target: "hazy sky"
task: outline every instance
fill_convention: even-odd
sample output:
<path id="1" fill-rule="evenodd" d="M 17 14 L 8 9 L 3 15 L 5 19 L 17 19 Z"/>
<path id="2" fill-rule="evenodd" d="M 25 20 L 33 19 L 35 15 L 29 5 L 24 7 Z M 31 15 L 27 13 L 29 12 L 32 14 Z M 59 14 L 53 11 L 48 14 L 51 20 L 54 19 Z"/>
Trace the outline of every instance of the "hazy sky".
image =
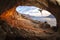
<path id="1" fill-rule="evenodd" d="M 31 16 L 47 16 L 51 15 L 51 13 L 45 10 L 42 10 L 42 14 L 39 10 L 40 10 L 40 8 L 33 6 L 18 6 L 16 9 L 17 12 L 23 14 L 29 14 Z"/>

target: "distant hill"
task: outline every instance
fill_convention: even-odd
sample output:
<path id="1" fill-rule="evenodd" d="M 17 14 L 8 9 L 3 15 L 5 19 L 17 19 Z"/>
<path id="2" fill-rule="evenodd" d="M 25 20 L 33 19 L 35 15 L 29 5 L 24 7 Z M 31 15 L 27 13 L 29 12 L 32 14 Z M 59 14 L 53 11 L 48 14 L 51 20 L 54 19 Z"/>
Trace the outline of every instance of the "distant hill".
<path id="1" fill-rule="evenodd" d="M 46 17 L 52 18 L 56 18 L 52 15 L 50 15 Z"/>
<path id="2" fill-rule="evenodd" d="M 52 15 L 46 16 L 39 16 L 41 17 L 37 16 L 39 17 L 35 16 L 31 16 L 27 14 L 22 14 L 25 16 L 29 18 L 56 18 Z"/>

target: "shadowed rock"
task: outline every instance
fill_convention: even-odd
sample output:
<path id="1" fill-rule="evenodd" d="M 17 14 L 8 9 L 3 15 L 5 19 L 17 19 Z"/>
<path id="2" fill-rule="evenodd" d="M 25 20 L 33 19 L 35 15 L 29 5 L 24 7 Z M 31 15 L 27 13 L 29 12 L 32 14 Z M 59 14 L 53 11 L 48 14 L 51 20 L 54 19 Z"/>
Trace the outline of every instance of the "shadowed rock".
<path id="1" fill-rule="evenodd" d="M 46 9 L 49 10 L 50 12 L 52 12 L 53 15 L 55 15 L 56 18 L 57 19 L 57 22 L 58 23 L 57 26 L 60 26 L 59 24 L 60 24 L 60 16 L 59 15 L 60 14 L 60 11 L 59 11 L 60 10 L 60 7 L 57 5 L 57 6 L 52 3 L 50 1 L 46 1 L 46 0 L 43 1 L 39 1 L 39 0 L 33 2 L 33 1 L 30 1 L 29 0 L 24 2 L 24 1 L 19 0 L 17 1 L 17 0 L 14 1 L 14 0 L 13 1 L 11 0 L 9 1 L 9 0 L 6 0 L 4 1 L 4 0 L 2 0 L 0 1 L 1 4 L 0 5 L 3 5 L 0 8 L 1 9 L 1 12 L 0 13 L 2 14 L 0 15 L 1 21 L 0 21 L 0 26 L 1 28 L 0 28 L 0 33 L 1 33 L 0 35 L 1 35 L 0 38 L 1 38 L 1 40 L 4 40 L 6 38 L 6 40 L 17 40 L 21 38 L 21 40 L 23 39 L 23 40 L 29 40 L 30 39 L 30 40 L 55 40 L 57 38 L 58 40 L 60 37 L 59 33 L 55 33 L 52 30 L 49 30 L 49 29 L 45 30 L 40 28 L 34 28 L 35 25 L 34 25 L 35 23 L 32 22 L 31 20 L 24 19 L 21 15 L 18 14 L 15 9 L 17 5 L 34 5 L 34 6 L 37 6 L 47 10 Z M 46 2 L 48 2 L 46 3 Z M 47 3 L 49 3 L 47 4 Z M 2 20 L 4 20 L 2 21 Z M 7 38 L 7 37 L 9 37 Z M 4 5 L 5 4 L 5 5 Z M 47 7 L 48 7 L 48 8 Z M 58 38 L 57 37 L 58 37 Z M 33 39 L 32 39 L 33 38 Z"/>

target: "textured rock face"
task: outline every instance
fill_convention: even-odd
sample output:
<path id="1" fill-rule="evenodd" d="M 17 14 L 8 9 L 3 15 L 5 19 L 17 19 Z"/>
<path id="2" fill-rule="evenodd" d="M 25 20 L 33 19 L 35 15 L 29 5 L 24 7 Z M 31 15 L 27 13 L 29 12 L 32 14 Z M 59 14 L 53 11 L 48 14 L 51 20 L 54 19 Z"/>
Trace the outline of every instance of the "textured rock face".
<path id="1" fill-rule="evenodd" d="M 53 4 L 53 3 L 50 3 L 50 1 L 46 1 L 46 0 L 44 0 L 42 1 L 42 0 L 37 0 L 37 1 L 35 1 L 34 0 L 32 1 L 32 0 L 24 1 L 24 0 L 21 1 L 20 0 L 17 1 L 17 0 L 16 1 L 13 1 L 11 0 L 11 1 L 7 1 L 7 0 L 4 3 L 6 3 L 6 6 L 4 7 L 4 4 L 3 4 L 3 7 L 1 6 L 1 8 L 0 9 L 3 10 L 1 12 L 4 12 L 0 15 L 0 18 L 1 20 L 0 20 L 0 27 L 3 27 L 1 28 L 1 33 L 2 35 L 0 36 L 1 40 L 4 40 L 5 39 L 5 37 L 8 37 L 8 39 L 6 38 L 6 40 L 9 40 L 10 39 L 10 40 L 16 40 L 17 38 L 20 38 L 21 40 L 23 39 L 24 40 L 26 39 L 29 40 L 30 39 L 30 40 L 55 40 L 57 38 L 58 39 L 60 38 L 60 35 L 58 33 L 55 33 L 54 32 L 48 29 L 47 30 L 44 30 L 40 28 L 40 29 L 39 28 L 34 28 L 34 26 L 38 25 L 32 22 L 31 20 L 24 19 L 21 15 L 16 12 L 15 8 L 16 9 L 16 5 L 32 5 L 43 8 L 43 9 L 46 9 L 52 12 L 53 15 L 55 15 L 55 17 L 57 18 L 58 21 L 58 26 L 59 26 L 60 21 L 59 21 L 60 19 L 59 18 L 60 18 L 59 14 L 60 12 L 59 11 L 60 10 L 60 7 Z M 0 1 L 3 2 L 3 0 Z M 1 38 L 4 37 L 4 39 Z M 3 19 L 3 22 L 2 22 Z M 9 3 L 7 4 L 7 3 Z M 7 10 L 8 9 L 8 10 Z M 35 24 L 35 25 L 34 24 Z M 57 34 L 58 34 L 58 35 Z M 58 38 L 57 37 L 58 37 Z M 16 39 L 15 38 L 16 38 Z M 33 39 L 32 39 L 33 38 Z"/>
<path id="2" fill-rule="evenodd" d="M 26 40 L 26 39 L 29 40 L 30 39 L 30 40 L 40 40 L 41 39 L 41 40 L 45 40 L 45 39 L 47 40 L 50 39 L 51 40 L 50 37 L 52 37 L 53 40 L 56 37 L 57 38 L 57 36 L 55 36 L 56 34 L 54 34 L 55 32 L 53 32 L 51 29 L 42 29 L 42 28 L 35 28 L 34 26 L 36 26 L 38 24 L 35 21 L 26 18 L 26 19 L 21 14 L 19 14 L 15 11 L 15 8 L 13 8 L 5 12 L 0 16 L 1 19 L 0 19 L 0 26 L 1 26 L 1 29 L 3 29 L 1 30 L 2 32 L 1 33 L 3 33 L 3 35 L 0 36 L 3 36 L 4 38 L 3 40 L 6 38 L 6 40 L 17 40 L 18 38 L 22 40 Z M 54 38 L 52 36 L 55 36 Z M 39 24 L 39 23 L 38 23 Z M 40 25 L 41 26 L 41 25 Z M 2 31 L 3 30 L 3 31 Z M 32 39 L 33 38 L 33 39 Z"/>

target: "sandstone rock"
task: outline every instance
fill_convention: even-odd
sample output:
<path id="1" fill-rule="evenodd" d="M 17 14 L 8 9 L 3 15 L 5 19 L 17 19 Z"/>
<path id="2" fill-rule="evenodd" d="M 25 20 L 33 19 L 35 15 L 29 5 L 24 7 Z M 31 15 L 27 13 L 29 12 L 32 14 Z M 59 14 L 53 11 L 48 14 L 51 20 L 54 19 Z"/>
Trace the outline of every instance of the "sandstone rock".
<path id="1" fill-rule="evenodd" d="M 1 0 L 0 3 L 1 3 L 0 6 L 1 11 L 0 11 L 1 14 L 0 17 L 1 19 L 0 20 L 4 20 L 6 23 L 3 22 L 1 23 L 1 21 L 0 21 L 0 27 L 2 27 L 2 28 L 0 28 L 0 33 L 1 33 L 1 36 L 0 36 L 1 40 L 4 40 L 6 36 L 6 40 L 15 40 L 16 37 L 16 40 L 17 40 L 17 38 L 22 40 L 29 40 L 30 39 L 30 40 L 55 40 L 56 38 L 59 39 L 60 38 L 60 34 L 59 33 L 55 33 L 55 32 L 49 30 L 45 30 L 40 28 L 35 28 L 33 26 L 36 26 L 32 24 L 35 24 L 30 20 L 25 19 L 21 15 L 18 14 L 18 15 L 15 9 L 16 9 L 16 7 L 17 5 L 28 5 L 29 6 L 30 5 L 36 6 L 42 8 L 42 9 L 47 9 L 48 11 L 52 12 L 53 15 L 55 15 L 56 18 L 57 19 L 57 22 L 58 24 L 57 25 L 60 26 L 59 24 L 60 24 L 60 15 L 59 14 L 60 14 L 60 6 L 57 5 L 54 5 L 53 3 L 50 2 L 50 1 L 46 1 L 46 0 L 44 0 L 42 1 L 42 0 L 32 1 L 32 0 L 31 1 L 26 1 L 25 2 L 20 0 L 16 0 L 14 1 L 14 0 L 11 0 L 9 1 L 9 0 L 4 0 L 4 1 Z M 7 39 L 7 37 L 9 38 Z M 2 2 L 4 2 L 2 3 Z M 3 4 L 1 5 L 1 4 Z M 57 34 L 59 34 L 57 35 Z M 3 24 L 2 24 L 3 23 Z M 58 38 L 57 37 L 58 37 Z M 33 39 L 32 39 L 33 38 Z"/>

